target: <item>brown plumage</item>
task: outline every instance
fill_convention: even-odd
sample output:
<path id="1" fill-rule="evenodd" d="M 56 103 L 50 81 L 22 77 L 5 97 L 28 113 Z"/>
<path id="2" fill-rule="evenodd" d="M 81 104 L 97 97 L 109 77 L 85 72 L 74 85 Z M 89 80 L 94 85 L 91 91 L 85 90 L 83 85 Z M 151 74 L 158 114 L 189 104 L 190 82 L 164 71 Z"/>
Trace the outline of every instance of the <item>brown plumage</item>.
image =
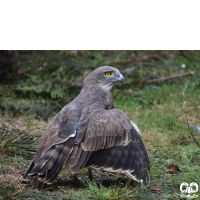
<path id="1" fill-rule="evenodd" d="M 65 163 L 69 164 L 72 172 L 76 173 L 87 167 L 97 168 L 101 168 L 108 171 L 118 172 L 122 172 L 128 175 L 129 177 L 138 181 L 148 181 L 150 168 L 148 156 L 144 145 L 141 138 L 140 133 L 136 125 L 130 121 L 124 112 L 118 109 L 115 109 L 113 104 L 112 89 L 113 85 L 118 81 L 125 81 L 118 69 L 108 66 L 104 66 L 98 68 L 91 73 L 84 79 L 81 92 L 76 98 L 62 109 L 52 120 L 43 136 L 41 143 L 35 157 L 29 167 L 23 178 L 28 179 L 36 176 L 50 184 L 56 181 L 58 175 Z"/>

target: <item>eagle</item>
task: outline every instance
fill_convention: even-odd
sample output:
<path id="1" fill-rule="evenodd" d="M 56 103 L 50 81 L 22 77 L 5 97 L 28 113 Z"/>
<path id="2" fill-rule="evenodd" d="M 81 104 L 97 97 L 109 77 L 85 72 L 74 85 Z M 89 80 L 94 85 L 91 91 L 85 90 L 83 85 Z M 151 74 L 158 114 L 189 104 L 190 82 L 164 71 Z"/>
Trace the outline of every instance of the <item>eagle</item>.
<path id="1" fill-rule="evenodd" d="M 24 176 L 24 180 L 29 180 L 35 177 L 50 185 L 55 182 L 65 162 L 70 168 L 73 173 L 77 173 L 86 168 L 90 169 L 95 168 L 110 172 L 118 173 L 119 172 L 125 174 L 129 177 L 139 182 L 145 182 L 149 180 L 150 165 L 147 153 L 138 128 L 126 115 L 122 110 L 114 108 L 112 89 L 115 84 L 120 81 L 124 81 L 124 78 L 118 69 L 110 66 L 102 66 L 91 72 L 84 80 L 82 84 L 82 88 L 79 94 L 75 99 L 65 106 L 62 109 L 52 120 L 48 126 L 43 136 L 39 147 L 34 158 Z"/>

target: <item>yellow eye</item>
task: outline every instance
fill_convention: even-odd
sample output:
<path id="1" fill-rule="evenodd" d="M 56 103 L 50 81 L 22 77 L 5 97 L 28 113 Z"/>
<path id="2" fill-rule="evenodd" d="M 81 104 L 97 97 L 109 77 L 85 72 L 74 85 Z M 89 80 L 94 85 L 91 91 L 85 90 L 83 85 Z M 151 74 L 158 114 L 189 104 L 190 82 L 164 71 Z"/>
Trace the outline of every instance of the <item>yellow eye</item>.
<path id="1" fill-rule="evenodd" d="M 109 77 L 111 74 L 110 72 L 107 72 L 106 75 L 107 76 Z"/>

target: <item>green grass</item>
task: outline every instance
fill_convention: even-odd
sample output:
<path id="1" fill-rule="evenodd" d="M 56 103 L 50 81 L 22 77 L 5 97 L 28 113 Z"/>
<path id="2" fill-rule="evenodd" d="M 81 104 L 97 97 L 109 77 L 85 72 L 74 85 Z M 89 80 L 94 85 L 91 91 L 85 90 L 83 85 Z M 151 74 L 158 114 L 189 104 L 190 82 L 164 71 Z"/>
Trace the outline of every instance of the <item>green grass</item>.
<path id="1" fill-rule="evenodd" d="M 196 58 L 188 71 L 195 70 L 195 75 L 179 79 L 171 80 L 165 83 L 158 84 L 134 85 L 117 85 L 113 92 L 115 107 L 122 109 L 133 122 L 137 124 L 142 134 L 142 138 L 145 144 L 150 160 L 151 167 L 150 176 L 150 181 L 145 184 L 141 184 L 129 181 L 121 184 L 116 181 L 119 175 L 115 175 L 111 176 L 104 172 L 94 171 L 101 178 L 114 180 L 110 186 L 106 187 L 102 185 L 98 186 L 95 182 L 89 182 L 86 169 L 77 175 L 82 181 L 75 184 L 73 180 L 73 176 L 65 166 L 61 173 L 60 177 L 70 178 L 70 181 L 60 184 L 56 184 L 49 189 L 37 184 L 26 184 L 22 183 L 20 177 L 26 170 L 30 162 L 27 157 L 19 154 L 25 149 L 17 143 L 18 149 L 15 148 L 7 142 L 7 146 L 0 145 L 5 149 L 0 151 L 0 199 L 180 199 L 180 184 L 184 182 L 190 183 L 195 181 L 200 186 L 200 149 L 193 140 L 186 123 L 184 111 L 188 108 L 195 107 L 189 111 L 188 116 L 189 122 L 200 126 L 200 88 L 199 65 Z M 7 128 L 15 137 L 26 133 L 41 136 L 53 115 L 45 121 L 32 115 L 21 116 L 16 120 L 14 116 L 4 114 L 0 117 L 6 123 L 0 122 L 1 131 Z M 171 164 L 176 164 L 180 168 L 181 172 L 174 174 L 170 174 L 165 171 Z M 174 72 L 179 63 L 184 63 L 190 65 L 191 61 L 177 57 L 172 72 Z M 190 84 L 186 90 L 185 99 L 186 103 L 183 109 L 183 100 L 182 89 L 189 78 Z M 154 67 L 152 71 L 160 75 L 164 71 L 165 75 L 170 72 L 165 71 L 165 67 Z M 99 54 L 92 63 L 95 67 L 97 62 L 101 63 L 103 58 Z M 118 55 L 115 51 L 115 60 L 120 60 L 124 52 Z M 200 135 L 193 131 L 196 140 L 200 143 Z M 146 72 L 139 71 L 137 76 L 143 76 Z M 142 65 L 147 68 L 148 61 Z M 196 194 L 200 197 L 200 189 Z M 127 76 L 127 82 L 131 77 Z M 154 65 L 159 65 L 156 61 Z"/>

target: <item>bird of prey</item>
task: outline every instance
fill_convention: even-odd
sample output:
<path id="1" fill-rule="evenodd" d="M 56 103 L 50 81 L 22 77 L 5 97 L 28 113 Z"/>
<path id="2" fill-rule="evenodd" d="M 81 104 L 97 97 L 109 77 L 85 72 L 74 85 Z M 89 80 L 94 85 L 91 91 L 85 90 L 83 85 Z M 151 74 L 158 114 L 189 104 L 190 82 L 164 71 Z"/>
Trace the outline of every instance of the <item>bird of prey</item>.
<path id="1" fill-rule="evenodd" d="M 112 89 L 115 83 L 119 81 L 124 81 L 124 78 L 118 69 L 110 66 L 103 66 L 96 69 L 85 78 L 82 84 L 82 88 L 79 95 L 59 112 L 50 123 L 43 136 L 39 148 L 24 177 L 25 181 L 33 177 L 37 177 L 46 183 L 51 184 L 55 182 L 64 164 L 67 163 L 73 173 L 77 173 L 84 168 L 97 168 L 112 172 L 120 172 L 135 180 L 140 182 L 149 180 L 149 176 L 150 166 L 148 156 L 138 128 L 133 122 L 129 120 L 125 113 L 121 110 L 114 108 L 112 93 Z"/>

